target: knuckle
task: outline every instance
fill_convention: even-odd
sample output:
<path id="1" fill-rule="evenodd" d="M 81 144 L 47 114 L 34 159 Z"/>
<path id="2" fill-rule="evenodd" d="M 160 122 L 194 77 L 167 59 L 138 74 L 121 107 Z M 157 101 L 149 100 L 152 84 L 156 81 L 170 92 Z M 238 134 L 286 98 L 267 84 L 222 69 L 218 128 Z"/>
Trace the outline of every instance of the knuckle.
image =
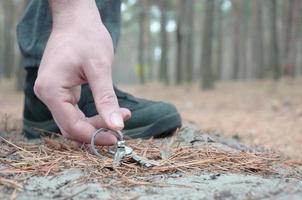
<path id="1" fill-rule="evenodd" d="M 103 69 L 107 69 L 102 67 L 104 66 L 111 66 L 113 61 L 113 57 L 112 59 L 111 56 L 104 56 L 100 57 L 97 53 L 94 57 L 89 59 L 89 61 L 92 67 L 94 67 L 98 69 L 100 69 L 100 67 Z"/>
<path id="2" fill-rule="evenodd" d="M 112 91 L 106 91 L 101 94 L 99 99 L 98 100 L 98 104 L 101 106 L 111 105 L 116 103 L 117 100 L 115 99 L 117 98 L 114 92 Z"/>
<path id="3" fill-rule="evenodd" d="M 35 82 L 34 86 L 33 90 L 34 88 L 34 92 L 38 97 L 41 96 L 42 90 L 43 92 L 43 86 L 44 88 L 43 83 L 44 82 L 41 82 L 38 78 Z"/>
<path id="4" fill-rule="evenodd" d="M 56 100 L 54 95 L 51 94 L 53 90 L 51 84 L 46 81 L 42 81 L 41 79 L 37 79 L 35 82 L 34 87 L 34 92 L 37 97 L 46 104 L 49 105 L 50 105 L 54 104 Z"/>
<path id="5" fill-rule="evenodd" d="M 94 61 L 97 67 L 98 66 L 111 66 L 113 62 L 113 56 L 109 55 L 105 56 L 101 56 L 101 58 L 97 53 L 96 58 Z M 103 69 L 105 69 L 104 67 Z"/>

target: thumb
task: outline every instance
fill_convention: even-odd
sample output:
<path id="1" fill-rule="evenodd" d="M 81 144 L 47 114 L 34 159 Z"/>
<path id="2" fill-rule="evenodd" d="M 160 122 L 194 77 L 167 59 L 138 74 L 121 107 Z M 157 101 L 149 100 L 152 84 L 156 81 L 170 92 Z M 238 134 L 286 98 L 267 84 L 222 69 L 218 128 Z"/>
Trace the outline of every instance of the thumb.
<path id="1" fill-rule="evenodd" d="M 104 87 L 100 88 L 95 89 L 97 90 L 92 90 L 93 93 L 96 106 L 98 112 L 104 120 L 108 128 L 115 130 L 120 130 L 124 128 L 124 125 L 122 113 L 120 112 L 120 108 L 118 104 L 117 98 L 115 94 L 112 85 L 111 88 Z"/>
<path id="2" fill-rule="evenodd" d="M 88 63 L 90 64 L 90 69 L 94 69 L 94 73 L 88 72 L 87 75 L 88 82 L 91 88 L 96 107 L 99 114 L 103 119 L 107 126 L 109 128 L 113 130 L 122 130 L 124 127 L 123 117 L 120 109 L 116 95 L 114 91 L 113 86 L 111 74 L 111 67 L 101 67 L 100 69 L 96 69 L 96 65 L 92 65 L 92 63 Z"/>

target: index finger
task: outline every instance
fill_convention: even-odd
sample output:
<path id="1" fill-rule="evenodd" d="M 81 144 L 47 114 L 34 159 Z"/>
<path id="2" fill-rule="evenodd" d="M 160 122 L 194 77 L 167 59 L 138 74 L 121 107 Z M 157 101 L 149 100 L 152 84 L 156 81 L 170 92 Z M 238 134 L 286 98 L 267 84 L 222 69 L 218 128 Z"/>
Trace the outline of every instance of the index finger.
<path id="1" fill-rule="evenodd" d="M 53 116 L 53 117 L 61 131 L 64 137 L 80 142 L 89 144 L 93 135 L 96 130 L 91 124 L 86 121 L 84 115 L 76 106 L 69 102 L 65 101 L 60 101 L 58 100 L 49 106 L 49 108 Z M 113 135 L 109 134 L 102 134 L 96 138 L 96 144 L 101 145 L 112 145 L 116 143 L 117 139 Z"/>

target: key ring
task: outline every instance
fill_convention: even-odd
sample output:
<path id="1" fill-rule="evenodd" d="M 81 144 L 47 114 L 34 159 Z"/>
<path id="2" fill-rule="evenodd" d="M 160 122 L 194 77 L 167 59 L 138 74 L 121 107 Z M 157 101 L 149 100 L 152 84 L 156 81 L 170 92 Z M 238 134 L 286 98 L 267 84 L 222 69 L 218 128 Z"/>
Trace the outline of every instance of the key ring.
<path id="1" fill-rule="evenodd" d="M 101 128 L 99 129 L 95 132 L 94 133 L 91 139 L 91 147 L 94 154 L 101 158 L 103 158 L 105 157 L 100 154 L 95 146 L 95 140 L 97 135 L 100 134 L 108 133 L 108 132 L 116 137 L 118 141 L 116 145 L 118 147 L 120 146 L 118 145 L 124 144 L 124 142 L 123 135 L 121 131 L 115 131 L 104 128 Z M 111 150 L 109 150 L 109 153 L 113 154 L 116 153 Z"/>

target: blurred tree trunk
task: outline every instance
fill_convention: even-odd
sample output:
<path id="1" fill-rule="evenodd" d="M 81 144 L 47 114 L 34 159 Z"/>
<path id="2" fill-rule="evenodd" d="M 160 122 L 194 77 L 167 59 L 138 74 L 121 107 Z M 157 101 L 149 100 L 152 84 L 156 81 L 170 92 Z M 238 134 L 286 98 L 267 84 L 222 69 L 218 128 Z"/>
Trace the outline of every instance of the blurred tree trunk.
<path id="1" fill-rule="evenodd" d="M 4 54 L 3 58 L 4 64 L 4 70 L 3 68 L 4 77 L 9 78 L 13 75 L 12 74 L 14 66 L 14 37 L 15 33 L 14 32 L 15 30 L 13 26 L 14 24 L 14 17 L 13 12 L 14 14 L 14 8 L 13 1 L 9 0 L 3 0 L 4 12 Z"/>
<path id="2" fill-rule="evenodd" d="M 186 43 L 186 60 L 185 67 L 187 68 L 186 73 L 186 81 L 189 83 L 191 83 L 193 79 L 193 75 L 194 57 L 194 43 L 193 39 L 194 35 L 193 36 L 194 26 L 194 0 L 185 0 L 185 4 L 186 10 L 185 15 L 186 21 L 185 25 Z"/>
<path id="3" fill-rule="evenodd" d="M 300 17 L 300 13 L 301 1 L 299 0 L 293 0 L 291 8 L 292 8 L 290 13 L 291 13 L 290 18 L 291 28 L 292 29 L 288 30 L 289 34 L 288 43 L 289 41 L 287 55 L 285 69 L 287 69 L 287 74 L 293 77 L 296 75 L 297 69 L 297 60 L 298 42 Z"/>
<path id="4" fill-rule="evenodd" d="M 264 46 L 263 31 L 262 12 L 262 0 L 255 0 L 251 3 L 253 3 L 253 21 L 252 28 L 253 26 L 252 35 L 253 55 L 253 69 L 256 78 L 262 79 L 264 76 L 264 55 L 263 50 Z"/>
<path id="5" fill-rule="evenodd" d="M 247 67 L 248 69 L 247 62 L 247 52 L 248 32 L 248 19 L 250 11 L 249 6 L 250 6 L 249 1 L 251 0 L 241 0 L 240 7 L 240 32 L 239 43 L 240 47 L 239 54 L 239 68 L 241 68 L 241 76 L 240 78 L 244 80 L 247 78 Z"/>
<path id="6" fill-rule="evenodd" d="M 2 18 L 0 18 L 0 79 L 3 75 L 4 67 L 4 23 Z M 0 13 L 4 13 L 4 5 L 3 1 L 0 1 Z"/>
<path id="7" fill-rule="evenodd" d="M 25 69 L 21 66 L 19 66 L 16 72 L 16 90 L 18 91 L 22 91 L 24 86 L 25 76 Z"/>
<path id="8" fill-rule="evenodd" d="M 169 84 L 168 64 L 168 41 L 166 27 L 168 19 L 167 20 L 168 1 L 165 0 L 160 2 L 161 17 L 160 21 L 161 27 L 160 33 L 161 39 L 161 51 L 160 70 L 160 75 L 159 73 L 160 80 L 166 84 Z"/>
<path id="9" fill-rule="evenodd" d="M 184 20 L 183 13 L 185 13 L 185 1 L 181 0 L 179 0 L 178 3 L 178 8 L 177 23 L 176 36 L 177 48 L 176 67 L 176 84 L 181 84 L 183 80 L 183 57 L 183 37 L 184 39 L 183 30 L 183 26 Z"/>
<path id="10" fill-rule="evenodd" d="M 223 0 L 219 0 L 218 2 L 217 0 L 217 10 L 216 8 L 217 17 L 216 30 L 217 34 L 215 34 L 217 37 L 217 43 L 216 54 L 215 73 L 215 77 L 217 80 L 221 80 L 222 78 L 222 71 L 223 53 L 223 33 L 224 35 L 223 26 L 223 13 L 222 8 Z"/>
<path id="11" fill-rule="evenodd" d="M 283 38 L 284 44 L 284 48 L 282 60 L 282 67 L 281 71 L 286 75 L 288 75 L 290 74 L 292 70 L 292 66 L 290 66 L 289 61 L 289 54 L 291 47 L 291 43 L 292 37 L 291 32 L 292 34 L 292 26 L 293 20 L 292 22 L 292 17 L 294 2 L 293 0 L 288 0 L 283 2 L 285 9 L 285 15 L 284 13 L 285 18 L 283 23 L 284 23 L 283 31 L 284 39 Z"/>
<path id="12" fill-rule="evenodd" d="M 147 4 L 146 0 L 142 0 L 138 2 L 139 12 L 139 34 L 138 53 L 138 74 L 140 83 L 143 84 L 145 83 L 145 66 L 146 66 L 145 62 L 146 54 L 145 56 L 146 50 L 146 2 Z"/>
<path id="13" fill-rule="evenodd" d="M 154 63 L 154 47 L 152 39 L 152 35 L 150 29 L 151 16 L 150 11 L 150 1 L 146 0 L 146 20 L 145 28 L 146 38 L 146 46 L 147 44 L 146 51 L 146 59 L 148 71 L 148 78 L 150 81 L 153 77 L 152 78 L 153 73 Z"/>
<path id="14" fill-rule="evenodd" d="M 214 1 L 212 0 L 206 0 L 205 11 L 205 16 L 203 33 L 202 48 L 202 57 L 201 68 L 202 84 L 202 88 L 206 90 L 211 89 L 214 87 L 214 79 L 212 69 L 212 40 L 213 32 L 214 12 Z"/>
<path id="15" fill-rule="evenodd" d="M 296 70 L 298 75 L 302 75 L 302 15 L 300 15 L 299 20 L 300 18 L 299 25 L 299 29 L 298 27 L 299 33 L 298 32 L 299 40 L 297 43 L 298 47 L 298 52 L 300 53 L 297 53 L 297 65 Z M 302 13 L 302 5 L 300 5 L 300 13 Z"/>
<path id="16" fill-rule="evenodd" d="M 240 7 L 241 0 L 233 0 L 233 5 L 232 9 L 233 15 L 233 73 L 232 77 L 235 81 L 236 80 L 239 78 L 240 60 L 240 35 L 241 37 L 240 32 L 240 11 L 241 5 Z"/>
<path id="17" fill-rule="evenodd" d="M 270 53 L 271 53 L 269 61 L 269 65 L 273 72 L 273 78 L 276 80 L 280 79 L 281 75 L 281 71 L 280 64 L 278 39 L 277 20 L 277 4 L 276 0 L 270 0 L 269 5 L 270 11 L 269 15 L 270 15 Z"/>
<path id="18" fill-rule="evenodd" d="M 18 91 L 22 91 L 24 86 L 25 78 L 25 70 L 22 64 L 23 57 L 19 54 L 18 64 L 16 72 L 16 90 Z M 20 16 L 21 16 L 29 2 L 31 1 L 29 0 L 23 0 L 22 5 L 20 2 L 20 5 L 17 12 L 18 12 L 17 16 Z M 18 17 L 17 18 L 18 21 Z"/>

